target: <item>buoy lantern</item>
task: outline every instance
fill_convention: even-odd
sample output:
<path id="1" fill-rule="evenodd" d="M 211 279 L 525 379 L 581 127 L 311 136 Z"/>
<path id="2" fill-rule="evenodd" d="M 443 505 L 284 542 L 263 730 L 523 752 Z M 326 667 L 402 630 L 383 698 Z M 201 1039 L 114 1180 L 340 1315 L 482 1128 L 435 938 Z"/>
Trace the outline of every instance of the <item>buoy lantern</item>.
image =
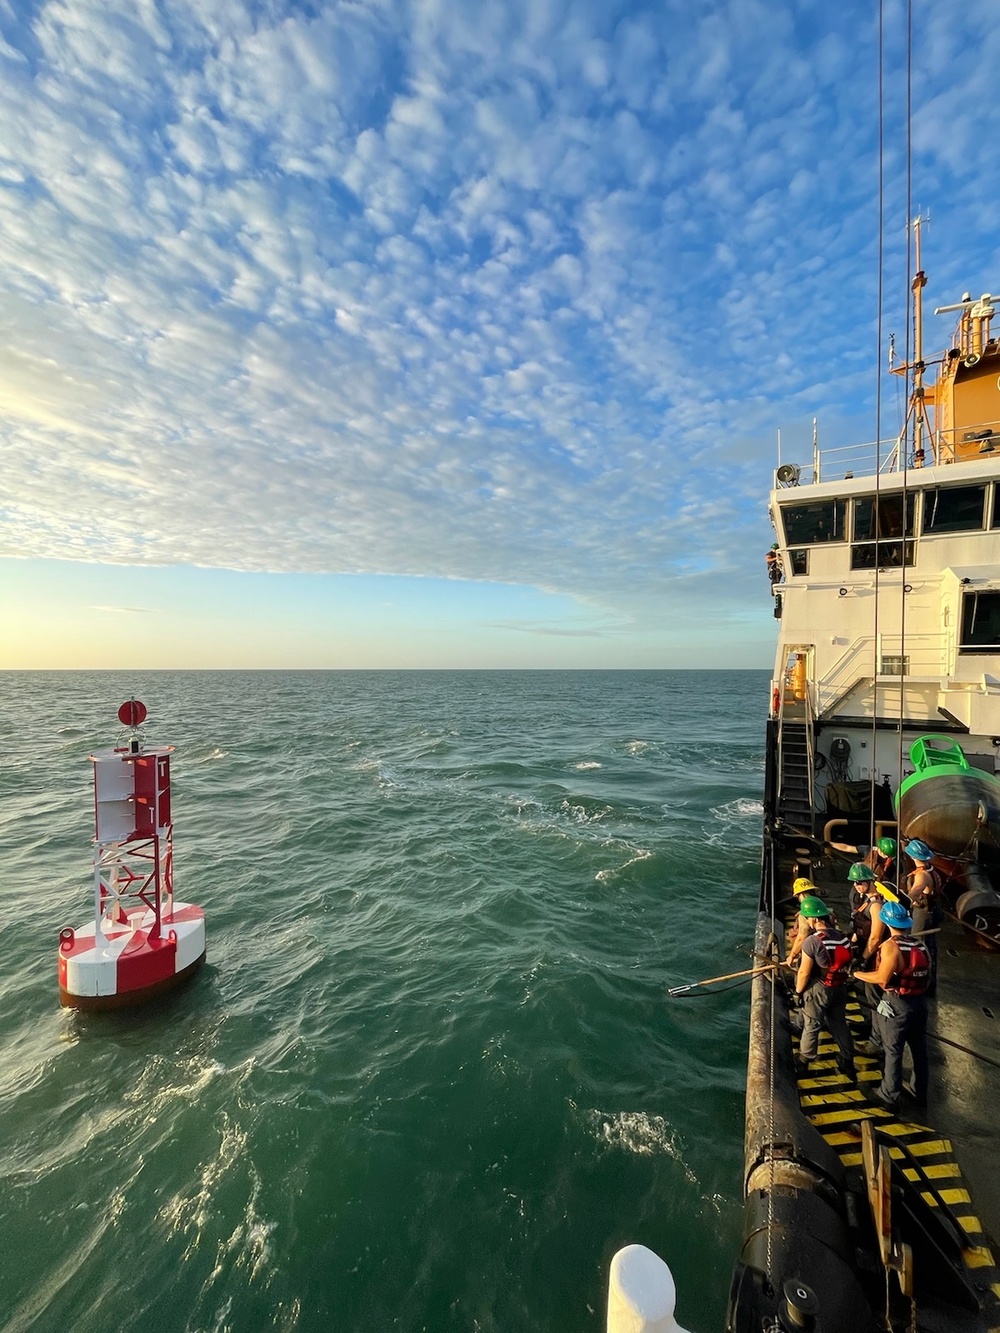
<path id="1" fill-rule="evenodd" d="M 174 901 L 173 888 L 170 758 L 174 746 L 146 747 L 140 728 L 148 713 L 143 703 L 133 698 L 122 705 L 117 715 L 127 733 L 123 732 L 116 747 L 90 755 L 94 768 L 95 826 L 94 853 L 94 919 L 77 929 L 66 927 L 59 933 L 58 976 L 61 1005 L 84 1009 L 110 1009 L 139 1004 L 188 979 L 205 960 L 205 917 L 200 906 Z"/>

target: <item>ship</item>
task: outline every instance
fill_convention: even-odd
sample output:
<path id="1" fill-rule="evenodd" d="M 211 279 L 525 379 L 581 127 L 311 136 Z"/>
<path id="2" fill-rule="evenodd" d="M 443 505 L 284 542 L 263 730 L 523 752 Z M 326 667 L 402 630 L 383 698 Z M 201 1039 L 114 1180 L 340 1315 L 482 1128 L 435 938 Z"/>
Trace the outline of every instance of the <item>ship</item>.
<path id="1" fill-rule="evenodd" d="M 743 1243 L 732 1279 L 726 1326 L 729 1333 L 769 1330 L 986 1330 L 1000 1328 L 1000 1251 L 990 1236 L 1000 1220 L 1000 1171 L 993 1124 L 1000 1098 L 1000 1036 L 994 998 L 1000 960 L 1000 353 L 993 297 L 968 294 L 934 311 L 955 328 L 942 353 L 925 358 L 920 217 L 911 224 L 913 352 L 889 365 L 907 384 L 905 424 L 896 440 L 821 450 L 814 424 L 811 457 L 777 466 L 769 499 L 776 544 L 769 574 L 778 641 L 766 733 L 763 850 L 754 962 L 764 969 L 752 978 L 745 1142 Z M 896 898 L 913 866 L 902 850 L 924 841 L 932 850 L 942 892 L 936 918 L 936 985 L 929 1006 L 930 1094 L 882 1104 L 878 1053 L 870 1044 L 872 998 L 860 984 L 851 984 L 846 1013 L 854 1051 L 853 1072 L 829 1032 L 822 1031 L 817 1059 L 798 1059 L 793 972 L 782 966 L 798 905 L 792 885 L 807 880 L 843 926 L 850 922 L 849 868 L 869 857 L 881 838 L 898 844 L 897 878 L 882 887 L 886 901 Z"/>
<path id="2" fill-rule="evenodd" d="M 821 450 L 814 424 L 810 458 L 777 464 L 768 503 L 775 541 L 766 561 L 778 641 L 767 709 L 761 878 L 750 981 L 742 1241 L 729 1288 L 725 1333 L 987 1333 L 1000 1325 L 1000 1153 L 994 1125 L 1000 1098 L 1000 1005 L 995 1000 L 1000 951 L 1000 355 L 992 294 L 964 295 L 934 313 L 953 317 L 954 332 L 941 353 L 925 359 L 921 227 L 921 217 L 910 224 L 913 351 L 889 365 L 907 384 L 905 422 L 896 439 Z M 895 874 L 876 880 L 880 904 L 895 904 L 911 924 L 904 892 L 913 865 L 904 850 L 925 843 L 932 851 L 941 901 L 923 942 L 937 941 L 934 996 L 928 1000 L 929 1094 L 881 1101 L 882 1068 L 871 1041 L 873 994 L 857 981 L 846 982 L 845 1037 L 853 1059 L 825 1028 L 807 1063 L 802 1057 L 788 950 L 805 884 L 842 926 L 851 922 L 851 867 L 872 866 L 880 839 L 895 843 Z M 680 1330 L 674 1309 L 684 1307 L 666 1260 L 639 1244 L 617 1252 L 609 1271 L 607 1333 L 663 1333 Z"/>

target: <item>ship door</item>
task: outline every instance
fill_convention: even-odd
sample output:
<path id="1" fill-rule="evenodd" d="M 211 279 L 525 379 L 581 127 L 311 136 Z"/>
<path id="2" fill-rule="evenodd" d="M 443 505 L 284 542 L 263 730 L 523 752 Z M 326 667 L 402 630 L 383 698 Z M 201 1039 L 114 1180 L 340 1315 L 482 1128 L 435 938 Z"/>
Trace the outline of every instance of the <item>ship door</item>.
<path id="1" fill-rule="evenodd" d="M 790 645 L 785 649 L 782 685 L 782 713 L 786 716 L 790 713 L 802 715 L 806 712 L 809 693 L 809 683 L 812 676 L 812 664 L 814 649 L 812 645 Z"/>

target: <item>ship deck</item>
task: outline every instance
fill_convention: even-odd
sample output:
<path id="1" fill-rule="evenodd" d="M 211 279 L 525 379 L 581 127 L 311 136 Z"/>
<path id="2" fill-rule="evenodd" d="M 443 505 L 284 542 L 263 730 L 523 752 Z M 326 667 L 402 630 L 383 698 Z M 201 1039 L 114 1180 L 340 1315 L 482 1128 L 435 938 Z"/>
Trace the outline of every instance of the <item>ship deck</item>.
<path id="1" fill-rule="evenodd" d="M 892 1142 L 890 1153 L 930 1206 L 948 1212 L 969 1241 L 963 1254 L 969 1280 L 983 1300 L 982 1329 L 1000 1328 L 1000 1246 L 1000 1138 L 995 1131 L 1000 1113 L 1000 1005 L 995 1015 L 992 1001 L 1000 958 L 954 921 L 948 919 L 939 938 L 939 976 L 936 997 L 929 1000 L 928 1040 L 931 1081 L 927 1107 L 918 1109 L 904 1094 L 894 1114 L 869 1096 L 882 1077 L 879 1061 L 855 1051 L 856 1080 L 837 1070 L 835 1042 L 823 1031 L 817 1060 L 796 1080 L 801 1111 L 836 1151 L 860 1195 L 864 1193 L 860 1121 L 870 1118 Z M 849 921 L 846 875 L 848 861 L 840 856 L 813 864 L 813 880 L 842 923 Z M 857 1000 L 851 1000 L 847 1014 L 856 1043 L 867 1031 L 867 1017 Z M 794 904 L 786 900 L 787 926 L 794 916 Z"/>

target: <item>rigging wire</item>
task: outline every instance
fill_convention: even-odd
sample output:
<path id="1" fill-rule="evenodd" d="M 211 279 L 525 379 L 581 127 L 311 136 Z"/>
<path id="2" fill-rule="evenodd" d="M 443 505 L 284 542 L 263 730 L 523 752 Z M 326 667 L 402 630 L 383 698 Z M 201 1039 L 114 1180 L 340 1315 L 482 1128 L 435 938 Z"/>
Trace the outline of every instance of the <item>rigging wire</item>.
<path id="1" fill-rule="evenodd" d="M 875 490 L 873 522 L 874 532 L 873 668 L 872 727 L 871 744 L 869 846 L 875 846 L 875 808 L 877 773 L 877 741 L 879 650 L 879 531 L 880 525 L 881 423 L 882 360 L 883 340 L 884 198 L 884 129 L 885 107 L 884 84 L 884 0 L 879 0 L 877 56 L 878 126 L 878 162 L 877 319 L 876 379 Z"/>
<path id="2" fill-rule="evenodd" d="M 901 437 L 902 494 L 902 530 L 900 592 L 899 710 L 897 737 L 897 783 L 902 781 L 903 771 L 905 699 L 904 670 L 906 663 L 906 635 L 908 478 L 911 432 L 916 447 L 916 414 L 921 413 L 924 406 L 914 398 L 914 377 L 911 365 L 911 349 L 916 352 L 915 302 L 917 298 L 916 284 L 922 280 L 911 264 L 919 238 L 918 223 L 911 224 L 912 210 L 912 0 L 907 0 L 906 27 L 906 232 L 907 291 L 913 295 L 907 309 L 905 347 L 907 413 Z M 910 241 L 911 225 L 914 226 L 914 247 Z"/>

